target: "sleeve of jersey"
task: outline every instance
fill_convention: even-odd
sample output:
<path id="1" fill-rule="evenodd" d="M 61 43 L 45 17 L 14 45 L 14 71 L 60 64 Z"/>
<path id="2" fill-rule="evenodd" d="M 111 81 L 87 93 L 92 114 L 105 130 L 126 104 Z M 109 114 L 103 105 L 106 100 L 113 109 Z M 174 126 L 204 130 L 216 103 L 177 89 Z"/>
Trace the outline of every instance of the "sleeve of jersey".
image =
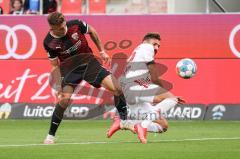
<path id="1" fill-rule="evenodd" d="M 44 42 L 44 47 L 48 55 L 48 58 L 51 59 L 55 59 L 57 57 L 56 53 L 54 53 Z"/>
<path id="2" fill-rule="evenodd" d="M 86 22 L 78 20 L 80 21 L 78 21 L 79 23 L 80 31 L 83 35 L 84 34 L 88 33 L 88 24 Z"/>
<path id="3" fill-rule="evenodd" d="M 152 45 L 146 45 L 142 48 L 144 53 L 142 55 L 142 59 L 147 65 L 155 63 L 154 60 L 154 49 Z"/>

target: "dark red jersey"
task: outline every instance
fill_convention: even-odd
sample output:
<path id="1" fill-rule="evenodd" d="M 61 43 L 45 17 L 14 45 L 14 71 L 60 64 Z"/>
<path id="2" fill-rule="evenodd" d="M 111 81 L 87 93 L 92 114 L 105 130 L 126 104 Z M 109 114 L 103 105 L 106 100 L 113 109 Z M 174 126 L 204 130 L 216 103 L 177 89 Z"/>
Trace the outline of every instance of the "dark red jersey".
<path id="1" fill-rule="evenodd" d="M 49 32 L 47 35 L 44 40 L 44 47 L 48 54 L 48 58 L 53 59 L 58 57 L 59 58 L 61 62 L 69 58 L 69 57 L 86 55 L 87 54 L 91 54 L 90 57 L 92 55 L 92 51 L 88 44 L 87 40 L 84 34 L 88 32 L 88 26 L 85 22 L 78 20 L 71 20 L 67 22 L 67 26 L 68 30 L 65 36 L 60 38 L 57 38 L 53 37 Z"/>

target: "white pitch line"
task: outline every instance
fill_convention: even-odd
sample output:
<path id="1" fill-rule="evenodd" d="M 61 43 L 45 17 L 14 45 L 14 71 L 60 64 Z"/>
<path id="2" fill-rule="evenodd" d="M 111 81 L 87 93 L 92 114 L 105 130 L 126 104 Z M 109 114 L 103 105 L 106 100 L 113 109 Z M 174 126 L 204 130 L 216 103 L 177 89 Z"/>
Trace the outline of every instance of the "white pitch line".
<path id="1" fill-rule="evenodd" d="M 47 144 L 42 144 L 44 143 L 40 144 L 21 144 L 5 145 L 0 145 L 0 149 L 2 147 L 24 147 L 39 146 L 48 146 L 63 145 L 79 145 L 94 144 L 109 144 L 113 142 L 104 142 L 98 141 L 100 142 L 86 142 L 70 143 L 63 143 Z"/>
<path id="2" fill-rule="evenodd" d="M 0 145 L 0 148 L 11 147 L 24 147 L 41 146 L 48 146 L 65 145 L 82 145 L 99 144 L 111 144 L 128 143 L 138 143 L 138 141 L 123 141 L 115 142 L 99 141 L 93 142 L 95 141 L 90 141 L 88 142 L 67 143 L 58 143 L 50 145 L 44 144 L 22 144 L 4 145 Z M 233 137 L 229 138 L 201 138 L 183 139 L 179 139 L 165 140 L 161 140 L 149 141 L 149 143 L 155 143 L 172 142 L 177 142 L 194 141 L 201 141 L 218 140 L 240 140 L 240 137 Z"/>
<path id="3" fill-rule="evenodd" d="M 233 137 L 229 138 L 199 138 L 185 139 L 179 139 L 165 140 L 151 141 L 152 143 L 157 142 L 177 142 L 192 141 L 202 141 L 217 140 L 240 140 L 240 137 Z"/>

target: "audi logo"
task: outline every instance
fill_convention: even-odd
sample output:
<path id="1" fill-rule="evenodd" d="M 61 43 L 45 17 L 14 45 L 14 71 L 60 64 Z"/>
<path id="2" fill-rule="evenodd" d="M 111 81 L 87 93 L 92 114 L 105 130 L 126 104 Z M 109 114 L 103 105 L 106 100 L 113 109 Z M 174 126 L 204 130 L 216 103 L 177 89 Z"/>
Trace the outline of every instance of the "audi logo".
<path id="1" fill-rule="evenodd" d="M 12 57 L 12 58 L 19 59 L 25 59 L 29 58 L 33 54 L 36 49 L 37 43 L 36 37 L 34 31 L 29 27 L 25 25 L 21 24 L 10 27 L 6 25 L 0 25 L 0 30 L 3 30 L 7 32 L 5 40 L 5 44 L 7 52 L 8 53 L 1 53 L 0 55 L 0 59 L 8 59 Z M 32 43 L 31 46 L 32 47 L 28 50 L 29 51 L 23 54 L 20 54 L 16 53 L 16 52 L 18 45 L 18 39 L 16 33 L 17 30 L 23 30 L 27 32 L 30 35 Z M 12 44 L 11 46 L 10 41 L 12 38 Z"/>

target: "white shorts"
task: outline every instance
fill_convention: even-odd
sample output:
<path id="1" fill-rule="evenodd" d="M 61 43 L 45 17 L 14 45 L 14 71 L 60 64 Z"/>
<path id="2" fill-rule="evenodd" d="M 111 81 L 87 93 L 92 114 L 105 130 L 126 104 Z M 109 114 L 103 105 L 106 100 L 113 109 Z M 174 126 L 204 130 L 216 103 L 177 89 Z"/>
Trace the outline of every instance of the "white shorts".
<path id="1" fill-rule="evenodd" d="M 128 119 L 131 120 L 149 120 L 153 121 L 159 119 L 160 115 L 159 117 L 159 112 L 155 110 L 154 106 L 153 106 L 149 103 L 141 103 L 143 104 L 129 105 L 128 106 Z"/>
<path id="2" fill-rule="evenodd" d="M 135 83 L 129 83 L 125 85 L 122 88 L 123 92 L 126 99 L 127 104 L 132 105 L 134 105 L 138 103 L 145 103 L 145 102 L 149 103 L 153 103 L 153 100 L 156 95 L 160 93 L 160 91 L 164 91 L 162 90 L 164 89 L 155 84 L 149 84 L 147 88 L 143 86 L 138 85 Z"/>

